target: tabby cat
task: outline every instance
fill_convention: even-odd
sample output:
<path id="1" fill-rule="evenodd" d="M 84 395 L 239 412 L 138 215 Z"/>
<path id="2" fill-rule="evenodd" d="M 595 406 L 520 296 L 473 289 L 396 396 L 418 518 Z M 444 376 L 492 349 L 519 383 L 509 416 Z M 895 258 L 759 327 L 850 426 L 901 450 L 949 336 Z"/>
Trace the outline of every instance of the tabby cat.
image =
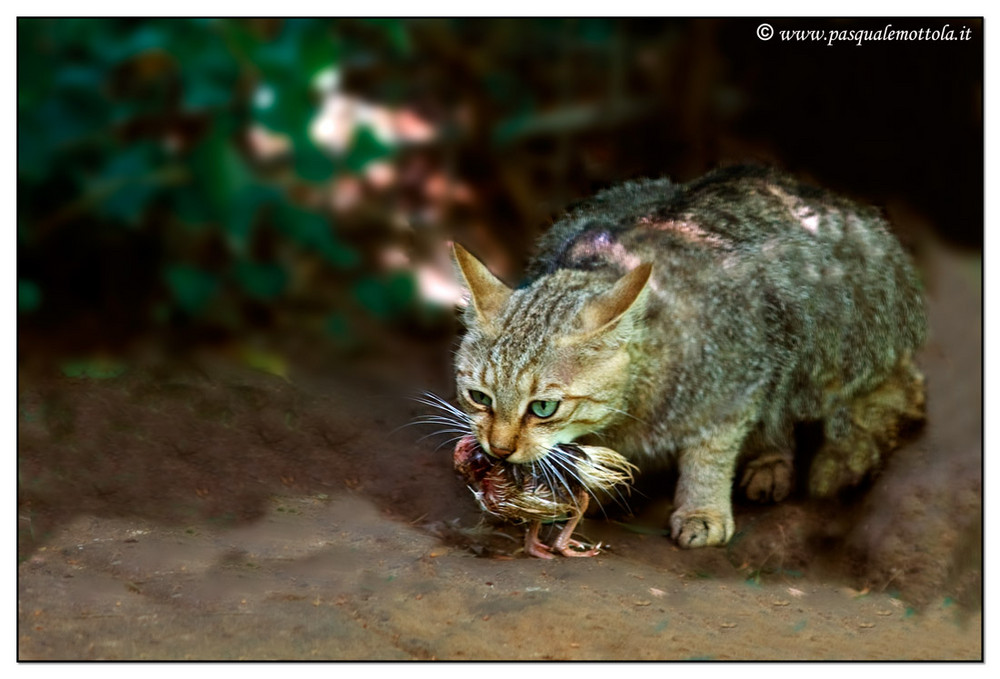
<path id="1" fill-rule="evenodd" d="M 902 426 L 924 418 L 924 384 L 911 358 L 925 338 L 925 316 L 918 276 L 877 211 L 766 168 L 733 166 L 680 186 L 665 179 L 630 182 L 600 193 L 557 223 L 542 239 L 526 284 L 512 290 L 459 245 L 454 255 L 471 297 L 464 316 L 467 327 L 454 363 L 462 420 L 487 453 L 514 465 L 542 461 L 562 442 L 609 446 L 640 467 L 665 461 L 677 464 L 679 474 L 670 524 L 671 536 L 684 548 L 726 544 L 735 532 L 731 500 L 735 480 L 751 500 L 779 501 L 793 489 L 794 424 L 805 421 L 822 422 L 823 441 L 807 474 L 813 496 L 830 496 L 867 478 L 896 444 Z"/>

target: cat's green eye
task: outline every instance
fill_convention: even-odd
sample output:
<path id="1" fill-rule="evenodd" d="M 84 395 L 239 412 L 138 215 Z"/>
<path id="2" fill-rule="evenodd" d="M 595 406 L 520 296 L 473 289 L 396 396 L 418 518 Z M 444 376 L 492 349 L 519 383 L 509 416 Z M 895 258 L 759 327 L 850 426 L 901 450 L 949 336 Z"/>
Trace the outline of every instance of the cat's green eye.
<path id="1" fill-rule="evenodd" d="M 486 407 L 492 407 L 492 400 L 490 396 L 478 390 L 469 390 L 469 396 L 473 402 Z"/>
<path id="2" fill-rule="evenodd" d="M 558 401 L 543 401 L 537 400 L 530 403 L 529 408 L 532 414 L 540 418 L 547 418 L 554 414 L 558 407 L 560 402 Z"/>

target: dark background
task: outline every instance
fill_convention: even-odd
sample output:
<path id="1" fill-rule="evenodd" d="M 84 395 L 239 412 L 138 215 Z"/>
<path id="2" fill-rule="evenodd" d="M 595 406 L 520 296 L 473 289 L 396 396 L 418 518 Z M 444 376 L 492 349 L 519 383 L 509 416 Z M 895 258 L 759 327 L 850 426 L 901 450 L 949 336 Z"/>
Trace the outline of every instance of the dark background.
<path id="1" fill-rule="evenodd" d="M 962 248 L 981 249 L 983 229 L 982 21 L 977 19 L 324 19 L 22 19 L 18 21 L 18 246 L 19 357 L 58 356 L 64 373 L 115 371 L 115 358 L 146 342 L 182 351 L 195 346 L 253 342 L 279 358 L 283 355 L 350 356 L 391 335 L 448 333 L 453 329 L 448 303 L 427 293 L 427 280 L 448 278 L 444 242 L 458 239 L 510 281 L 516 281 L 538 235 L 568 204 L 621 179 L 665 175 L 685 182 L 722 163 L 771 162 L 815 182 L 887 208 L 906 240 L 913 223 Z M 893 29 L 972 29 L 969 41 L 818 42 L 781 40 L 782 29 L 880 29 L 891 23 Z M 331 67 L 337 70 L 337 105 L 353 102 L 355 113 L 339 119 L 340 146 L 324 149 L 307 130 L 323 104 L 314 76 Z M 764 42 L 755 33 L 763 20 L 775 26 L 775 36 Z M 266 131 L 265 146 L 249 130 Z"/>

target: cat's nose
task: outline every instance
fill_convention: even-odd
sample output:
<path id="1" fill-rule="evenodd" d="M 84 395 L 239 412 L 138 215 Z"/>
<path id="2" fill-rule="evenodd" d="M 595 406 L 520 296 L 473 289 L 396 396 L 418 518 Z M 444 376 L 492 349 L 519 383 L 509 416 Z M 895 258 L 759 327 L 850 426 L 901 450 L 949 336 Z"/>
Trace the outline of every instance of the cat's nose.
<path id="1" fill-rule="evenodd" d="M 501 459 L 505 459 L 514 453 L 516 451 L 490 445 L 490 452 Z"/>

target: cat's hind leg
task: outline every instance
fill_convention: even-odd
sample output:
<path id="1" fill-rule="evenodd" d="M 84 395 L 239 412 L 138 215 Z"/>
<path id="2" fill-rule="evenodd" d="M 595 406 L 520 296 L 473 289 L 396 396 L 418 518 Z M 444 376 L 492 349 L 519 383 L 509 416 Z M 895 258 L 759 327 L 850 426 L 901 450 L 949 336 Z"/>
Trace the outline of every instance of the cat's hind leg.
<path id="1" fill-rule="evenodd" d="M 746 498 L 752 501 L 761 503 L 780 502 L 788 496 L 793 488 L 794 482 L 793 452 L 789 450 L 773 450 L 762 454 L 747 462 L 744 468 L 740 483 L 740 488 Z"/>
<path id="2" fill-rule="evenodd" d="M 740 474 L 739 489 L 748 500 L 761 503 L 780 502 L 790 495 L 794 485 L 794 441 L 792 428 L 788 427 L 779 438 L 765 436 L 760 429 L 748 438 L 741 456 L 742 470 Z"/>
<path id="3" fill-rule="evenodd" d="M 922 422 L 925 416 L 925 379 L 908 358 L 903 358 L 885 382 L 836 411 L 824 421 L 824 442 L 813 461 L 809 471 L 809 490 L 812 497 L 834 497 L 843 490 L 859 485 L 878 469 L 884 456 L 897 447 L 901 435 L 906 428 Z"/>

